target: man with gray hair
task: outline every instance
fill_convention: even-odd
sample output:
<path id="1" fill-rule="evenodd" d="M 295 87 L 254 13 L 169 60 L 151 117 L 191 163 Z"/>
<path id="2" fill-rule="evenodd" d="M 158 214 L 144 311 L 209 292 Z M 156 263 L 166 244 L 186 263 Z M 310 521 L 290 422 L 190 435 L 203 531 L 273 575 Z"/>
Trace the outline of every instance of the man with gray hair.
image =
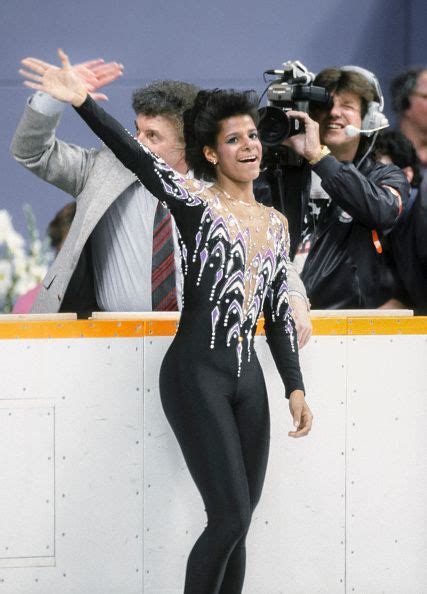
<path id="1" fill-rule="evenodd" d="M 44 280 L 42 289 L 32 311 L 39 313 L 51 313 L 59 311 L 76 311 L 79 317 L 85 317 L 93 311 L 150 311 L 154 309 L 177 309 L 177 293 L 175 289 L 175 264 L 179 264 L 178 249 L 174 250 L 174 237 L 167 211 L 159 203 L 116 158 L 106 146 L 90 150 L 61 141 L 54 135 L 65 105 L 42 93 L 36 93 L 29 100 L 12 142 L 11 151 L 16 160 L 38 176 L 75 197 L 77 202 L 76 215 L 63 247 Z M 160 81 L 134 92 L 133 103 L 136 109 L 136 137 L 180 172 L 185 174 L 188 168 L 185 162 L 182 123 L 183 112 L 192 105 L 198 89 L 190 84 L 173 81 Z M 156 278 L 157 295 L 152 294 L 152 278 Z M 159 227 L 160 235 L 156 236 L 155 226 Z M 166 254 L 166 264 L 160 259 Z M 44 64 L 37 61 L 42 70 Z M 167 287 L 161 287 L 165 279 Z"/>

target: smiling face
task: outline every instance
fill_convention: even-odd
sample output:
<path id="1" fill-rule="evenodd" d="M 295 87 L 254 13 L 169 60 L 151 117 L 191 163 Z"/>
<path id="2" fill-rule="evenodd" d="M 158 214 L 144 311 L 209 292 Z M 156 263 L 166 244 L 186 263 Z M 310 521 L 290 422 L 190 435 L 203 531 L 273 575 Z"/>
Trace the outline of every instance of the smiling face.
<path id="1" fill-rule="evenodd" d="M 180 135 L 177 127 L 172 118 L 162 115 L 150 116 L 139 113 L 135 119 L 136 132 L 135 136 L 137 140 L 146 146 L 153 152 L 159 156 L 171 167 L 181 173 L 186 173 L 188 169 L 185 159 L 185 153 L 184 142 Z"/>
<path id="2" fill-rule="evenodd" d="M 319 124 L 320 139 L 323 144 L 327 145 L 334 155 L 341 160 L 352 160 L 356 154 L 360 139 L 360 134 L 353 137 L 348 136 L 344 130 L 348 124 L 360 129 L 362 120 L 361 111 L 361 99 L 357 94 L 349 91 L 331 93 L 333 104 L 331 110 L 317 110 L 314 114 L 314 118 Z"/>
<path id="3" fill-rule="evenodd" d="M 251 182 L 259 176 L 260 165 L 262 154 L 261 144 L 258 137 L 257 129 L 251 115 L 237 115 L 229 118 L 225 119 L 220 122 L 220 130 L 217 136 L 216 148 L 204 146 L 204 154 L 208 161 L 212 162 L 216 162 L 216 169 L 217 179 L 225 177 L 234 182 L 240 183 Z"/>

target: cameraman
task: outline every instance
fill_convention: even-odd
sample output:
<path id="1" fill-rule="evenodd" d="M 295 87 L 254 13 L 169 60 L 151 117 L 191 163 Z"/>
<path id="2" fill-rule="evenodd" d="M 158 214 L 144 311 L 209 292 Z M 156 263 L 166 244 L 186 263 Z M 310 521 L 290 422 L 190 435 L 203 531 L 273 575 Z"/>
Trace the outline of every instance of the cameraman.
<path id="1" fill-rule="evenodd" d="M 313 309 L 378 308 L 399 292 L 397 278 L 391 258 L 384 248 L 385 233 L 392 228 L 408 199 L 409 186 L 403 172 L 395 166 L 376 163 L 369 154 L 375 138 L 361 136 L 360 131 L 366 126 L 371 130 L 385 123 L 376 116 L 382 109 L 382 96 L 376 77 L 367 71 L 354 66 L 341 68 L 328 68 L 318 74 L 313 84 L 327 89 L 331 97 L 330 105 L 312 108 L 311 115 L 300 111 L 288 111 L 287 115 L 304 123 L 304 132 L 286 139 L 283 144 L 305 158 L 311 169 L 311 193 L 303 193 L 301 242 L 296 259 L 303 262 L 302 277 Z M 286 215 L 295 219 L 294 210 L 302 207 L 291 199 L 285 206 Z"/>

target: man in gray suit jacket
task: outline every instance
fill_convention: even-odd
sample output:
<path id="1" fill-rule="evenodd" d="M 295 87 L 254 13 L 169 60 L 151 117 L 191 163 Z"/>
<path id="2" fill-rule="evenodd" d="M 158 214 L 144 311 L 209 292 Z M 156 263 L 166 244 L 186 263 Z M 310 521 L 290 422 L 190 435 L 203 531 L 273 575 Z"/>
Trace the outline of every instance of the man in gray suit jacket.
<path id="1" fill-rule="evenodd" d="M 81 317 L 87 317 L 93 311 L 151 311 L 151 277 L 153 226 L 158 201 L 117 159 L 107 147 L 89 150 L 57 140 L 55 132 L 65 105 L 42 93 L 36 93 L 29 100 L 12 142 L 11 151 L 15 159 L 38 176 L 75 197 L 77 202 L 76 215 L 63 247 L 45 277 L 41 291 L 32 311 L 36 313 L 52 313 L 60 311 L 74 311 Z M 192 105 L 198 89 L 190 84 L 173 81 L 159 81 L 133 92 L 133 105 L 136 115 L 136 137 L 180 173 L 188 174 L 183 133 L 183 112 Z M 292 271 L 289 280 L 291 298 L 295 310 L 301 345 L 307 341 L 311 333 L 311 325 L 307 311 L 305 289 L 296 272 Z M 176 271 L 180 271 L 178 242 L 174 233 Z M 176 283 L 180 289 L 180 279 L 178 275 Z"/>

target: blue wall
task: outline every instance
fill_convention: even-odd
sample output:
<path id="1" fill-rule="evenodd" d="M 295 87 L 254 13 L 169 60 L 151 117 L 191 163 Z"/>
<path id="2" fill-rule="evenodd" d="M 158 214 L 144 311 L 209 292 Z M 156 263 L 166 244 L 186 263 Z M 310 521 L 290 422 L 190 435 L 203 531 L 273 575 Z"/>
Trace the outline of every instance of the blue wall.
<path id="1" fill-rule="evenodd" d="M 0 198 L 0 207 L 10 210 L 17 230 L 24 232 L 22 202 L 29 201 L 34 208 L 40 229 L 44 230 L 51 217 L 69 198 L 22 169 L 9 156 L 8 147 L 29 91 L 23 87 L 17 71 L 21 57 L 32 55 L 50 61 L 56 59 L 56 47 L 63 47 L 74 62 L 96 57 L 123 62 L 126 68 L 124 77 L 108 90 L 110 111 L 129 127 L 134 121 L 129 99 L 133 89 L 153 79 L 164 78 L 180 79 L 210 87 L 219 86 L 263 89 L 262 73 L 266 68 L 278 67 L 286 59 L 300 59 L 313 72 L 332 65 L 357 64 L 377 72 L 386 95 L 390 78 L 411 63 L 427 63 L 424 38 L 427 27 L 427 3 L 423 0 L 404 2 L 400 0 L 360 0 L 356 3 L 337 0 L 313 1 L 265 0 L 261 3 L 238 0 L 189 0 L 179 3 L 168 0 L 74 1 L 67 3 L 62 0 L 2 0 L 2 16 L 0 24 L 0 97 L 1 111 L 0 164 L 3 182 Z M 60 138 L 86 146 L 97 146 L 97 140 L 69 109 L 57 131 Z"/>

